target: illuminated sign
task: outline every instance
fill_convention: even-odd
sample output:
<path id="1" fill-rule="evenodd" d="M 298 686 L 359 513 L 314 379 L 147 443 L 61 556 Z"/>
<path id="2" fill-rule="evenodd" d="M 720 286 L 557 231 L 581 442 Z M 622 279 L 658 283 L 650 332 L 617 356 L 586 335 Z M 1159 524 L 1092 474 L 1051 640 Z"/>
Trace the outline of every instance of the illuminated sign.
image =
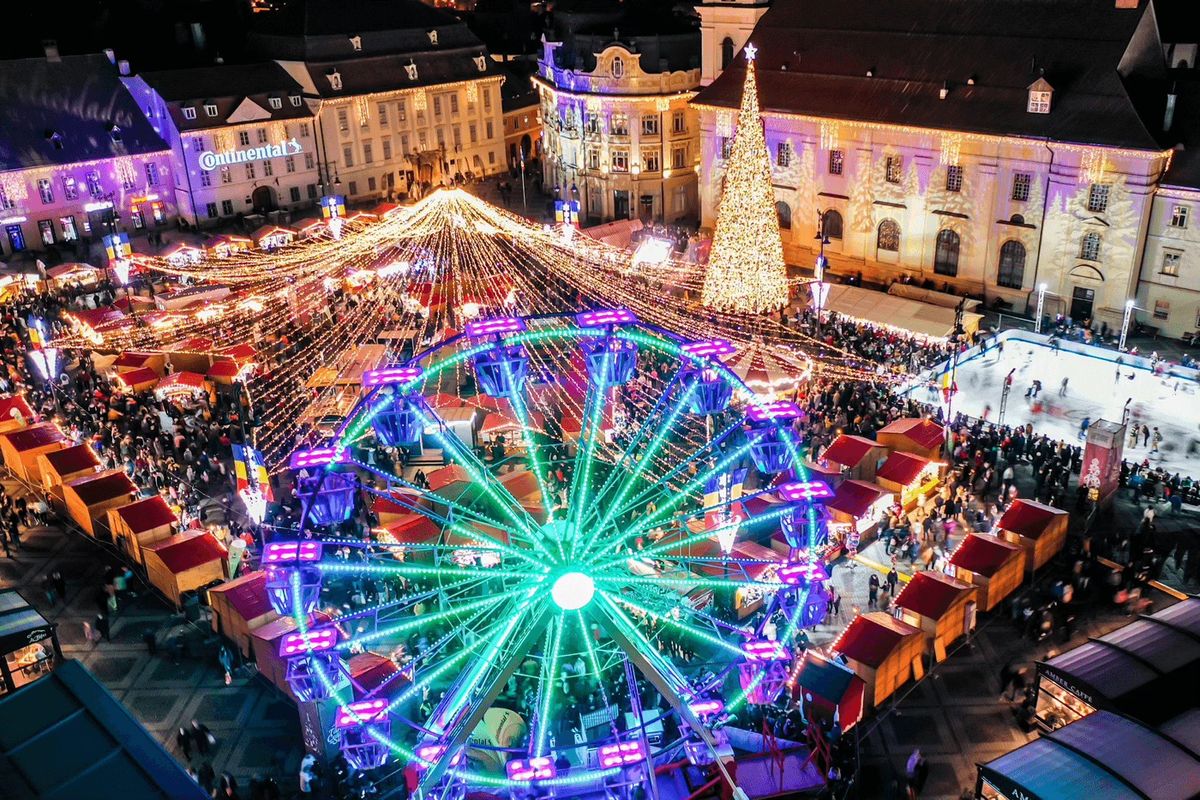
<path id="1" fill-rule="evenodd" d="M 220 166 L 294 155 L 301 153 L 303 149 L 301 144 L 294 137 L 287 141 L 239 150 L 228 150 L 220 152 L 205 151 L 200 154 L 199 165 L 205 171 L 210 171 Z"/>

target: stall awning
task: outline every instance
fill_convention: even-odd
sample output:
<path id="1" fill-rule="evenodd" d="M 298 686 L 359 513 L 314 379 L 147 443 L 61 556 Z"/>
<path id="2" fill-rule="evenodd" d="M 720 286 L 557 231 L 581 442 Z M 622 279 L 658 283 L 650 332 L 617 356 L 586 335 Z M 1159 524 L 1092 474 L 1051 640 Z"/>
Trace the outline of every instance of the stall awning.
<path id="1" fill-rule="evenodd" d="M 124 496 L 133 496 L 137 494 L 138 490 L 136 486 L 122 470 L 115 470 L 95 476 L 87 476 L 71 481 L 68 485 L 78 497 L 80 501 L 89 506 L 109 500 Z"/>
<path id="2" fill-rule="evenodd" d="M 920 629 L 900 621 L 885 613 L 873 612 L 855 618 L 831 647 L 832 650 L 861 663 L 874 668 L 879 667 L 905 637 L 921 633 Z"/>
<path id="3" fill-rule="evenodd" d="M 994 536 L 972 533 L 966 537 L 955 551 L 950 561 L 952 565 L 989 578 L 1012 558 L 1023 552 L 1020 546 Z"/>
<path id="4" fill-rule="evenodd" d="M 53 625 L 49 622 L 15 589 L 0 591 L 0 659 L 6 653 L 36 640 L 30 638 L 31 631 L 49 631 Z"/>
<path id="5" fill-rule="evenodd" d="M 1006 530 L 1033 540 L 1039 538 L 1057 518 L 1066 516 L 1067 512 L 1047 505 L 1024 499 L 1017 499 L 1002 516 L 997 524 L 997 529 Z"/>
<path id="6" fill-rule="evenodd" d="M 22 419 L 27 423 L 33 419 L 34 413 L 22 395 L 0 398 L 0 421 L 13 419 L 19 416 Z"/>
<path id="7" fill-rule="evenodd" d="M 941 445 L 945 439 L 945 431 L 944 427 L 930 419 L 921 417 L 922 418 L 905 418 L 896 420 L 879 430 L 877 434 L 893 434 L 906 437 L 922 449 L 930 449 Z"/>
<path id="8" fill-rule="evenodd" d="M 221 560 L 227 555 L 226 550 L 211 533 L 186 532 L 145 547 L 147 551 L 153 552 L 172 574 L 177 575 L 201 565 Z"/>
<path id="9" fill-rule="evenodd" d="M 878 442 L 858 436 L 843 434 L 835 439 L 826 450 L 821 453 L 820 460 L 833 463 L 850 468 L 856 467 L 871 450 L 881 446 Z"/>
<path id="10" fill-rule="evenodd" d="M 21 453 L 41 448 L 67 439 L 54 423 L 41 423 L 19 430 L 3 434 L 15 452 Z"/>
<path id="11" fill-rule="evenodd" d="M 157 394 L 179 391 L 188 391 L 197 392 L 204 389 L 205 376 L 194 372 L 183 371 L 170 374 L 162 379 L 154 389 Z"/>
<path id="12" fill-rule="evenodd" d="M 49 465 L 59 476 L 98 467 L 100 463 L 98 458 L 94 451 L 86 443 L 43 454 Z"/>
<path id="13" fill-rule="evenodd" d="M 882 497 L 891 493 L 875 484 L 854 480 L 849 480 L 843 482 L 836 490 L 833 497 L 825 503 L 828 507 L 855 517 L 860 517 L 868 512 L 871 506 Z"/>
<path id="14" fill-rule="evenodd" d="M 901 330 L 920 336 L 936 338 L 947 338 L 954 332 L 956 321 L 955 309 L 844 284 L 832 284 L 824 305 L 826 310 L 864 322 Z M 977 329 L 982 316 L 976 313 L 964 312 L 962 318 L 963 325 L 968 332 Z"/>
<path id="15" fill-rule="evenodd" d="M 160 377 L 158 373 L 151 368 L 143 367 L 132 369 L 117 374 L 114 378 L 128 388 L 132 389 L 145 384 L 152 384 L 158 382 Z"/>
<path id="16" fill-rule="evenodd" d="M 162 497 L 158 495 L 154 496 L 135 502 L 117 509 L 117 514 L 133 533 L 139 533 L 179 521 L 174 512 Z"/>
<path id="17" fill-rule="evenodd" d="M 939 572 L 931 571 L 923 571 L 915 574 L 895 599 L 895 605 L 932 619 L 939 619 L 946 614 L 950 607 L 966 593 L 972 591 L 973 587 Z"/>
<path id="18" fill-rule="evenodd" d="M 912 484 L 931 463 L 928 459 L 908 453 L 896 451 L 892 453 L 876 473 L 876 478 L 890 481 L 905 486 Z"/>

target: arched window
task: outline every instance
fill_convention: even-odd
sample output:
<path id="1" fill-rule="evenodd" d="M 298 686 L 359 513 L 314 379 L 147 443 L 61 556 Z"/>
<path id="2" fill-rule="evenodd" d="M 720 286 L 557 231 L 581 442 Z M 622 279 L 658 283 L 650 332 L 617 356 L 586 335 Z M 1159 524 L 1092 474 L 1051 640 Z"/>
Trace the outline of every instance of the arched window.
<path id="1" fill-rule="evenodd" d="M 898 252 L 900 239 L 900 227 L 894 220 L 888 219 L 884 219 L 880 224 L 877 231 L 877 246 L 878 250 L 885 251 Z"/>
<path id="2" fill-rule="evenodd" d="M 791 210 L 787 203 L 783 201 L 778 201 L 775 205 L 777 213 L 779 227 L 782 229 L 791 229 Z"/>
<path id="3" fill-rule="evenodd" d="M 1025 222 L 1023 215 L 1019 214 L 1013 214 L 1010 218 L 1010 222 L 1015 225 L 1023 225 Z"/>
<path id="4" fill-rule="evenodd" d="M 1000 248 L 997 284 L 1003 287 L 1017 289 L 1022 289 L 1026 257 L 1026 249 L 1022 243 L 1014 240 L 1008 240 Z"/>
<path id="5" fill-rule="evenodd" d="M 944 229 L 938 233 L 935 251 L 934 266 L 935 273 L 950 276 L 957 276 L 960 243 L 960 236 L 952 230 Z"/>
<path id="6" fill-rule="evenodd" d="M 825 212 L 823 218 L 823 235 L 831 240 L 835 239 L 840 241 L 843 237 L 843 219 L 840 213 L 836 210 L 830 209 Z"/>
<path id="7" fill-rule="evenodd" d="M 734 43 L 731 38 L 727 37 L 721 42 L 721 69 L 724 70 L 732 63 L 734 56 Z"/>
<path id="8" fill-rule="evenodd" d="M 1093 232 L 1089 232 L 1082 237 L 1080 247 L 1080 259 L 1094 261 L 1099 260 L 1100 256 L 1101 238 L 1099 233 Z"/>
<path id="9" fill-rule="evenodd" d="M 624 74 L 624 66 L 622 58 L 618 56 L 612 58 L 611 67 L 611 73 L 614 78 L 621 78 Z"/>

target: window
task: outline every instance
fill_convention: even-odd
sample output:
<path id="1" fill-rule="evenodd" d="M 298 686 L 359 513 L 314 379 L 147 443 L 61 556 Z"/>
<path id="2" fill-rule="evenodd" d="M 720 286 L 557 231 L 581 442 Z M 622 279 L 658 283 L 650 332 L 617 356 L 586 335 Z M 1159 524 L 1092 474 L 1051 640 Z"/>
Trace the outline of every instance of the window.
<path id="1" fill-rule="evenodd" d="M 686 166 L 686 147 L 676 147 L 672 149 L 672 160 L 671 169 L 684 169 Z"/>
<path id="2" fill-rule="evenodd" d="M 935 273 L 954 277 L 957 273 L 960 245 L 960 237 L 955 231 L 944 229 L 938 233 L 935 251 L 934 266 Z"/>
<path id="3" fill-rule="evenodd" d="M 147 187 L 156 187 L 159 183 L 159 172 L 157 163 L 153 162 L 148 162 L 144 164 L 144 169 L 146 176 L 146 183 Z"/>
<path id="4" fill-rule="evenodd" d="M 1110 185 L 1106 184 L 1091 184 L 1089 191 L 1087 203 L 1087 209 L 1092 212 L 1100 213 L 1106 211 L 1109 201 Z"/>
<path id="5" fill-rule="evenodd" d="M 828 173 L 834 175 L 842 175 L 844 166 L 844 153 L 840 150 L 831 150 L 829 154 L 829 160 Z"/>
<path id="6" fill-rule="evenodd" d="M 389 137 L 382 140 L 382 154 L 384 162 L 392 160 L 392 141 Z"/>
<path id="7" fill-rule="evenodd" d="M 248 180 L 254 180 L 256 177 L 256 172 L 255 167 L 253 162 L 249 162 L 244 165 L 245 179 Z"/>
<path id="8" fill-rule="evenodd" d="M 55 234 L 52 220 L 46 219 L 37 221 L 41 242 L 45 245 L 52 245 L 56 243 Z"/>
<path id="9" fill-rule="evenodd" d="M 613 77 L 619 79 L 623 77 L 624 73 L 624 66 L 623 59 L 619 57 L 615 57 L 612 59 L 610 71 Z"/>
<path id="10" fill-rule="evenodd" d="M 218 113 L 218 107 L 214 104 L 205 104 L 204 107 L 205 112 L 208 117 L 216 117 Z"/>
<path id="11" fill-rule="evenodd" d="M 276 97 L 270 97 L 268 100 L 271 109 L 278 110 L 282 108 L 282 98 Z"/>
<path id="12" fill-rule="evenodd" d="M 260 128 L 256 130 L 257 142 L 259 144 L 266 144 L 268 140 L 268 131 L 264 128 Z"/>
<path id="13" fill-rule="evenodd" d="M 433 98 L 433 112 L 435 117 L 441 117 L 442 113 L 442 109 L 441 96 L 436 94 Z"/>
<path id="14" fill-rule="evenodd" d="M 947 167 L 946 184 L 946 190 L 949 192 L 961 192 L 963 180 L 963 167 L 959 165 L 951 165 Z"/>
<path id="15" fill-rule="evenodd" d="M 496 162 L 496 155 L 494 151 L 488 151 L 488 161 L 489 165 L 494 165 Z"/>
<path id="16" fill-rule="evenodd" d="M 645 172 L 656 173 L 660 171 L 660 156 L 657 150 L 643 152 L 643 168 Z"/>
<path id="17" fill-rule="evenodd" d="M 789 167 L 792 153 L 790 142 L 782 141 L 776 144 L 776 165 L 781 168 L 785 168 Z"/>
<path id="18" fill-rule="evenodd" d="M 628 158 L 628 152 L 621 150 L 613 150 L 611 154 L 611 169 L 615 172 L 627 172 L 629 167 Z"/>
<path id="19" fill-rule="evenodd" d="M 732 149 L 733 141 L 732 137 L 721 137 L 719 141 L 720 147 L 720 157 L 723 161 L 729 159 Z"/>
<path id="20" fill-rule="evenodd" d="M 445 140 L 445 129 L 440 126 L 435 129 L 436 138 L 439 148 L 444 149 L 446 145 Z"/>
<path id="21" fill-rule="evenodd" d="M 196 136 L 192 141 L 192 148 L 194 153 L 200 153 L 204 151 L 204 141 L 203 136 Z"/>
<path id="22" fill-rule="evenodd" d="M 494 138 L 494 126 L 493 122 L 489 120 L 485 124 L 485 134 L 487 139 L 491 139 Z"/>
<path id="23" fill-rule="evenodd" d="M 478 139 L 478 134 L 477 125 L 474 123 L 469 123 L 468 130 L 469 142 L 473 144 L 477 143 Z"/>
<path id="24" fill-rule="evenodd" d="M 357 189 L 357 185 L 356 181 L 349 181 L 349 193 L 353 196 L 358 194 Z"/>
<path id="25" fill-rule="evenodd" d="M 310 137 L 310 127 L 308 122 L 301 122 L 299 125 L 300 138 L 306 138 Z"/>
<path id="26" fill-rule="evenodd" d="M 1178 276 L 1182 258 L 1182 251 L 1164 250 L 1162 263 L 1161 274 L 1174 277 Z"/>
<path id="27" fill-rule="evenodd" d="M 877 249 L 883 251 L 898 252 L 900 237 L 900 227 L 894 220 L 886 219 L 880 223 L 877 233 Z"/>
<path id="28" fill-rule="evenodd" d="M 588 169 L 593 170 L 599 170 L 600 166 L 600 151 L 596 149 L 588 149 Z"/>
<path id="29" fill-rule="evenodd" d="M 0 185 L 0 210 L 7 210 L 13 208 L 14 204 L 10 198 L 2 185 Z"/>
<path id="30" fill-rule="evenodd" d="M 313 153 L 304 153 L 305 170 L 313 170 L 315 167 L 315 159 Z"/>
<path id="31" fill-rule="evenodd" d="M 1019 172 L 1014 174 L 1011 195 L 1011 200 L 1024 202 L 1029 200 L 1032 178 L 1032 174 L 1027 172 Z"/>
<path id="32" fill-rule="evenodd" d="M 401 148 L 401 153 L 402 155 L 410 152 L 409 147 L 409 137 L 406 133 L 400 136 Z"/>
<path id="33" fill-rule="evenodd" d="M 686 132 L 686 118 L 684 110 L 677 110 L 673 112 L 672 119 L 672 131 L 676 134 L 682 134 Z"/>
<path id="34" fill-rule="evenodd" d="M 406 105 L 406 101 L 400 100 L 397 105 L 397 114 L 399 121 L 403 122 L 407 120 Z"/>
<path id="35" fill-rule="evenodd" d="M 1028 96 L 1028 102 L 1027 111 L 1030 113 L 1049 114 L 1050 110 L 1051 96 L 1051 91 L 1036 91 L 1030 90 Z"/>
<path id="36" fill-rule="evenodd" d="M 659 132 L 659 117 L 655 114 L 642 115 L 642 135 L 657 135 Z"/>
<path id="37" fill-rule="evenodd" d="M 294 156 L 287 156 L 285 159 L 285 171 L 288 173 L 294 173 L 296 170 L 296 164 Z"/>
<path id="38" fill-rule="evenodd" d="M 368 191 L 376 191 L 377 185 L 375 177 L 372 176 L 368 178 L 367 186 L 368 184 Z"/>
<path id="39" fill-rule="evenodd" d="M 1095 232 L 1089 232 L 1082 237 L 1081 242 L 1079 259 L 1094 261 L 1099 260 L 1100 254 L 1101 238 L 1099 234 Z"/>
<path id="40" fill-rule="evenodd" d="M 1170 223 L 1170 227 L 1184 229 L 1188 228 L 1189 207 L 1182 205 L 1173 205 Z"/>
<path id="41" fill-rule="evenodd" d="M 1022 289 L 1026 257 L 1026 249 L 1022 243 L 1014 240 L 1008 240 L 1000 248 L 997 284 L 1002 287 L 1016 289 Z"/>
<path id="42" fill-rule="evenodd" d="M 74 215 L 67 215 L 59 218 L 60 227 L 62 232 L 62 238 L 64 242 L 75 241 L 79 238 Z"/>
<path id="43" fill-rule="evenodd" d="M 43 205 L 48 205 L 54 203 L 54 195 L 52 185 L 49 179 L 44 178 L 37 181 L 37 186 L 41 201 Z"/>
<path id="44" fill-rule="evenodd" d="M 200 173 L 200 184 L 202 188 L 207 188 L 211 186 L 212 181 L 211 172 L 202 170 Z"/>
<path id="45" fill-rule="evenodd" d="M 226 165 L 220 167 L 221 181 L 222 184 L 228 184 L 232 183 L 232 176 L 230 167 Z"/>
<path id="46" fill-rule="evenodd" d="M 98 170 L 91 170 L 86 173 L 85 178 L 90 196 L 94 198 L 98 198 L 104 194 L 104 188 L 100 180 L 100 176 Z"/>
<path id="47" fill-rule="evenodd" d="M 217 204 L 214 202 L 209 202 L 206 206 L 206 214 L 209 219 L 214 219 L 219 216 Z"/>
<path id="48" fill-rule="evenodd" d="M 223 216 L 232 216 L 234 213 L 234 209 L 232 200 L 227 199 L 222 201 L 221 206 Z"/>
<path id="49" fill-rule="evenodd" d="M 1156 300 L 1154 305 L 1153 314 L 1153 318 L 1160 320 L 1168 320 L 1170 305 L 1168 300 Z"/>
<path id="50" fill-rule="evenodd" d="M 843 237 L 843 219 L 839 211 L 831 209 L 825 212 L 823 216 L 823 230 L 824 236 L 832 240 L 841 240 Z"/>
<path id="51" fill-rule="evenodd" d="M 348 145 L 343 147 L 343 167 L 352 167 L 354 164 L 352 147 Z"/>
<path id="52" fill-rule="evenodd" d="M 792 224 L 790 205 L 783 201 L 777 201 L 775 207 L 777 214 L 777 218 L 778 226 L 782 229 L 790 229 Z"/>
<path id="53" fill-rule="evenodd" d="M 64 176 L 62 180 L 64 197 L 67 200 L 73 200 L 77 198 L 78 194 L 78 189 L 76 179 L 71 176 Z"/>
<path id="54" fill-rule="evenodd" d="M 450 114 L 457 114 L 459 111 L 459 106 L 458 97 L 456 93 L 450 95 L 449 98 Z"/>
<path id="55" fill-rule="evenodd" d="M 337 109 L 336 119 L 337 118 L 338 131 L 345 132 L 349 131 L 348 113 L 348 109 L 343 107 Z"/>
<path id="56" fill-rule="evenodd" d="M 628 119 L 626 115 L 622 114 L 613 114 L 611 118 L 610 127 L 610 134 L 616 136 L 628 136 Z"/>
<path id="57" fill-rule="evenodd" d="M 731 38 L 727 37 L 721 42 L 721 71 L 729 67 L 733 60 L 734 56 L 735 45 Z"/>
<path id="58" fill-rule="evenodd" d="M 182 107 L 182 113 L 183 117 L 187 120 L 195 120 L 197 116 L 197 112 L 196 108 L 192 106 Z"/>
<path id="59" fill-rule="evenodd" d="M 452 140 L 455 148 L 461 148 L 462 144 L 462 133 L 460 125 L 454 125 L 452 129 Z"/>
<path id="60" fill-rule="evenodd" d="M 369 164 L 373 163 L 373 143 L 369 142 L 364 142 L 362 146 L 363 158 L 363 164 Z"/>
<path id="61" fill-rule="evenodd" d="M 264 176 L 269 177 L 273 175 L 273 162 L 269 159 L 263 161 L 263 170 Z"/>
<path id="62" fill-rule="evenodd" d="M 308 199 L 316 199 L 317 195 L 317 186 L 314 184 L 308 184 L 306 188 L 306 195 Z"/>
<path id="63" fill-rule="evenodd" d="M 248 147 L 250 144 L 250 136 L 248 131 L 241 131 L 238 135 L 239 141 L 239 145 L 243 147 Z"/>
<path id="64" fill-rule="evenodd" d="M 889 183 L 896 184 L 900 183 L 902 176 L 903 160 L 901 156 L 887 156 L 885 160 L 885 180 Z"/>
<path id="65" fill-rule="evenodd" d="M 377 104 L 377 118 L 380 127 L 389 127 L 389 120 L 387 106 L 384 102 Z"/>
<path id="66" fill-rule="evenodd" d="M 292 107 L 300 107 L 302 103 L 302 99 L 300 95 L 290 95 L 289 98 Z"/>

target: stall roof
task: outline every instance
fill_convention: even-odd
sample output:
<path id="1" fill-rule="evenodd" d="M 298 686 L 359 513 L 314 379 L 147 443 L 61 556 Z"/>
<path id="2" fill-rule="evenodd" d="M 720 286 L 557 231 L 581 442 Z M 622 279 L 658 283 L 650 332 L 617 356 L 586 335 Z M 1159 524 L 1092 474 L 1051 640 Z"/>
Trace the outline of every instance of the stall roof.
<path id="1" fill-rule="evenodd" d="M 66 484 L 72 489 L 82 502 L 89 506 L 125 495 L 135 495 L 138 491 L 137 487 L 122 470 L 114 470 L 100 474 L 81 477 Z"/>
<path id="2" fill-rule="evenodd" d="M 115 378 L 128 387 L 133 387 L 140 384 L 157 382 L 160 377 L 156 371 L 147 367 L 138 367 L 116 375 Z"/>
<path id="3" fill-rule="evenodd" d="M 948 337 L 954 332 L 956 324 L 956 313 L 955 309 L 845 284 L 831 284 L 823 307 L 834 313 L 872 324 L 901 329 L 914 335 L 943 339 Z M 978 327 L 983 315 L 965 311 L 961 317 L 965 329 L 970 331 Z"/>
<path id="4" fill-rule="evenodd" d="M 134 534 L 177 522 L 178 519 L 174 512 L 162 497 L 158 495 L 135 502 L 117 509 L 117 513 Z"/>
<path id="5" fill-rule="evenodd" d="M 847 480 L 840 484 L 832 497 L 826 503 L 827 507 L 858 517 L 866 513 L 872 504 L 882 496 L 891 494 L 888 490 L 871 483 L 855 480 Z"/>
<path id="6" fill-rule="evenodd" d="M 209 590 L 210 594 L 216 593 L 223 594 L 232 606 L 244 620 L 250 620 L 268 613 L 272 609 L 265 588 L 265 572 L 258 570 L 243 575 L 235 579 L 224 583 Z"/>
<path id="7" fill-rule="evenodd" d="M 997 525 L 998 529 L 1006 530 L 1031 539 L 1038 539 L 1056 518 L 1066 516 L 1067 512 L 1056 508 L 1033 501 L 1018 498 L 1002 516 Z"/>
<path id="8" fill-rule="evenodd" d="M 906 486 L 916 480 L 921 473 L 930 463 L 929 459 L 905 452 L 896 451 L 890 454 L 886 461 L 879 469 L 876 474 L 876 479 L 885 479 Z"/>
<path id="9" fill-rule="evenodd" d="M 1160 731 L 1193 752 L 1200 752 L 1200 708 L 1193 708 L 1168 721 L 1159 727 Z"/>
<path id="10" fill-rule="evenodd" d="M 871 667 L 879 667 L 892 652 L 898 643 L 907 636 L 921 633 L 920 629 L 902 622 L 883 612 L 872 612 L 857 617 L 848 625 L 832 648 L 847 657 Z"/>
<path id="11" fill-rule="evenodd" d="M 148 353 L 142 353 L 129 351 L 125 351 L 118 356 L 111 365 L 115 368 L 126 368 L 133 369 L 143 367 L 153 356 Z"/>
<path id="12" fill-rule="evenodd" d="M 67 474 L 99 466 L 100 462 L 96 453 L 86 443 L 73 446 L 43 454 L 48 464 L 60 475 Z"/>
<path id="13" fill-rule="evenodd" d="M 966 537 L 955 551 L 950 561 L 952 565 L 986 577 L 994 575 L 1009 559 L 1020 554 L 1023 550 L 1020 546 L 991 535 L 972 533 Z"/>
<path id="14" fill-rule="evenodd" d="M 44 422 L 16 431 L 1 434 L 6 437 L 13 448 L 18 452 L 33 450 L 65 440 L 65 436 L 54 423 Z"/>
<path id="15" fill-rule="evenodd" d="M 157 385 L 156 390 L 160 391 L 177 385 L 199 390 L 204 387 L 205 377 L 199 373 L 184 371 L 170 374 L 163 378 Z"/>
<path id="16" fill-rule="evenodd" d="M 855 681 L 861 681 L 857 674 L 840 663 L 829 659 L 815 651 L 807 651 L 802 658 L 800 668 L 796 674 L 795 683 L 816 695 L 835 703 L 840 703 L 847 691 Z"/>
<path id="17" fill-rule="evenodd" d="M 837 437 L 821 455 L 821 460 L 833 462 L 848 467 L 853 467 L 858 465 L 872 448 L 882 447 L 879 442 L 855 435 L 842 434 Z"/>
<path id="18" fill-rule="evenodd" d="M 0 590 L 0 641 L 8 646 L 10 637 L 17 637 L 19 645 L 28 644 L 26 634 L 31 631 L 48 628 L 51 624 L 15 589 Z"/>
<path id="19" fill-rule="evenodd" d="M 1190 597 L 1154 614 L 1152 618 L 1157 622 L 1200 636 L 1200 597 Z"/>
<path id="20" fill-rule="evenodd" d="M 438 525 L 432 520 L 423 514 L 405 511 L 401 517 L 383 526 L 389 533 L 399 541 L 404 543 L 419 544 L 427 543 L 436 539 L 441 531 Z"/>
<path id="21" fill-rule="evenodd" d="M 221 359 L 215 361 L 207 372 L 208 377 L 232 378 L 237 376 L 241 369 L 234 361 L 226 359 Z"/>
<path id="22" fill-rule="evenodd" d="M 0 774 L 5 776 L 5 797 L 15 800 L 70 800 L 96 796 L 100 786 L 108 797 L 183 800 L 204 800 L 207 796 L 182 767 L 78 661 L 66 660 L 47 676 L 0 699 L 0 716 L 7 721 L 0 728 Z"/>
<path id="23" fill-rule="evenodd" d="M 8 397 L 0 398 L 0 420 L 13 419 L 14 411 L 26 420 L 31 420 L 35 415 L 25 399 L 22 395 L 18 395 Z"/>
<path id="24" fill-rule="evenodd" d="M 1091 798 L 1150 798 L 1154 800 L 1189 800 L 1200 794 L 1200 755 L 1159 732 L 1118 714 L 1100 711 L 1072 723 L 982 766 L 986 778 L 989 773 L 1001 775 L 1007 783 L 1023 789 L 1035 797 L 1073 800 Z"/>
<path id="25" fill-rule="evenodd" d="M 940 619 L 963 594 L 972 591 L 973 587 L 940 572 L 932 571 L 923 571 L 915 574 L 895 599 L 895 605 L 909 610 L 928 618 Z"/>
<path id="26" fill-rule="evenodd" d="M 456 464 L 452 464 L 432 471 L 426 476 L 429 485 L 428 490 L 434 492 L 456 483 L 471 483 L 471 478 L 464 468 Z"/>
<path id="27" fill-rule="evenodd" d="M 211 533 L 184 532 L 147 546 L 145 549 L 155 553 L 171 573 L 177 575 L 200 565 L 223 559 L 226 555 L 226 550 Z"/>
<path id="28" fill-rule="evenodd" d="M 930 419 L 922 417 L 897 419 L 878 431 L 877 435 L 881 433 L 902 435 L 907 437 L 922 448 L 932 448 L 940 445 L 945 440 L 945 431 L 944 427 Z"/>

